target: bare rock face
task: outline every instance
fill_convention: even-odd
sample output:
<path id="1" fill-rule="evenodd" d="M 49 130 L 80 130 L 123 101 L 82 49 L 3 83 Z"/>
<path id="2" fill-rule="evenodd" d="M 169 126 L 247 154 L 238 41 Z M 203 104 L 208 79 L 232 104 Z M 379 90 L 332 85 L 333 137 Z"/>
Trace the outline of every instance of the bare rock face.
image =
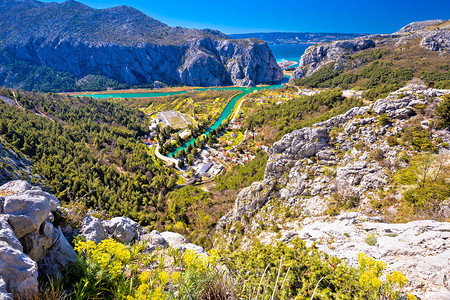
<path id="1" fill-rule="evenodd" d="M 60 228 L 53 230 L 53 240 L 52 246 L 45 251 L 45 256 L 39 260 L 38 266 L 40 275 L 47 276 L 45 275 L 51 276 L 62 271 L 69 265 L 74 262 L 78 258 L 76 253 L 63 234 Z"/>
<path id="2" fill-rule="evenodd" d="M 0 300 L 12 300 L 12 295 L 9 293 L 8 292 L 6 287 L 6 283 L 2 277 L 0 275 Z"/>
<path id="3" fill-rule="evenodd" d="M 40 273 L 51 276 L 57 272 L 61 272 L 68 265 L 76 260 L 77 256 L 73 248 L 69 245 L 59 229 L 54 228 L 52 211 L 56 210 L 59 202 L 54 196 L 43 191 L 38 187 L 34 187 L 23 181 L 13 181 L 0 186 L 0 193 L 5 196 L 0 203 L 1 207 L 0 214 L 0 276 L 4 283 L 4 290 L 25 298 L 27 293 L 31 295 L 37 291 L 38 261 Z M 8 293 L 3 295 L 0 286 L 0 299 L 8 299 Z"/>
<path id="4" fill-rule="evenodd" d="M 138 238 L 142 235 L 146 233 L 145 232 L 138 223 L 126 217 L 116 217 L 107 221 L 103 221 L 103 226 L 108 233 L 117 240 L 124 243 L 129 243 Z"/>
<path id="5" fill-rule="evenodd" d="M 188 250 L 189 249 L 194 251 L 195 253 L 200 254 L 206 254 L 206 252 L 203 248 L 203 247 L 190 243 L 181 235 L 177 233 L 171 232 L 163 232 L 162 231 L 161 236 L 166 240 L 170 247 L 184 251 Z"/>
<path id="6" fill-rule="evenodd" d="M 134 9 L 127 7 L 121 7 L 99 10 L 88 7 L 74 1 L 69 1 L 61 4 L 33 1 L 2 2 L 6 21 L 0 25 L 0 31 L 8 33 L 0 47 L 6 62 L 20 60 L 40 66 L 47 66 L 58 71 L 73 73 L 78 80 L 84 80 L 93 75 L 103 75 L 109 78 L 132 85 L 145 84 L 163 85 L 222 86 L 235 84 L 246 86 L 275 83 L 283 79 L 283 74 L 267 44 L 263 41 L 254 39 L 234 40 L 220 32 L 212 30 L 199 30 L 176 27 L 172 28 L 153 19 Z M 0 69 L 0 78 L 14 77 L 13 74 L 1 74 L 4 69 Z M 48 12 L 52 13 L 51 23 L 48 17 Z M 81 23 L 86 26 L 72 26 Z M 6 79 L 1 84 L 8 83 Z"/>
<path id="7" fill-rule="evenodd" d="M 401 28 L 398 32 L 401 33 L 413 32 L 419 30 L 421 30 L 429 26 L 436 25 L 437 25 L 446 21 L 444 20 L 441 19 L 437 20 L 430 20 L 417 22 L 413 22 Z"/>
<path id="8" fill-rule="evenodd" d="M 24 247 L 24 251 L 29 257 L 35 261 L 39 261 L 45 256 L 46 250 L 50 248 L 56 239 L 53 235 L 57 235 L 57 231 L 56 231 L 53 226 L 50 222 L 45 221 L 41 225 L 38 231 L 33 232 L 23 237 L 21 240 Z"/>
<path id="9" fill-rule="evenodd" d="M 30 258 L 22 252 L 14 248 L 4 241 L 0 241 L 0 275 L 4 280 L 6 284 L 6 290 L 25 298 L 27 293 L 30 294 L 37 292 L 38 288 L 38 283 L 37 279 L 38 275 L 37 264 Z"/>
<path id="10" fill-rule="evenodd" d="M 334 68 L 335 70 L 343 68 L 345 61 L 343 58 L 346 55 L 366 49 L 375 47 L 375 42 L 369 37 L 363 37 L 352 40 L 342 41 L 337 41 L 325 44 L 321 44 L 310 46 L 305 52 L 301 58 L 299 65 L 292 75 L 291 80 L 295 80 L 312 74 L 320 68 L 331 63 L 335 63 Z"/>
<path id="11" fill-rule="evenodd" d="M 429 50 L 433 51 L 437 51 L 448 52 L 450 49 L 450 31 L 446 30 L 444 31 L 433 31 L 429 33 L 424 36 L 420 43 L 420 46 Z"/>
<path id="12" fill-rule="evenodd" d="M 13 231 L 8 222 L 8 218 L 4 215 L 0 215 L 0 241 L 2 241 L 6 242 L 12 247 L 18 250 L 23 252 L 23 247 L 20 242 L 15 235 Z"/>
<path id="13" fill-rule="evenodd" d="M 19 181 L 14 181 L 0 187 L 0 191 L 7 195 L 4 198 L 3 209 L 3 213 L 8 216 L 8 221 L 14 231 L 15 234 L 19 239 L 30 233 L 38 230 L 41 225 L 47 218 L 50 212 L 56 209 L 59 203 L 55 196 L 49 194 L 43 191 L 38 187 L 32 187 L 27 183 Z"/>
<path id="14" fill-rule="evenodd" d="M 80 231 L 80 235 L 84 236 L 88 241 L 94 241 L 95 243 L 99 243 L 103 240 L 108 238 L 108 236 L 105 230 L 101 221 L 93 216 L 88 215 L 83 219 Z"/>

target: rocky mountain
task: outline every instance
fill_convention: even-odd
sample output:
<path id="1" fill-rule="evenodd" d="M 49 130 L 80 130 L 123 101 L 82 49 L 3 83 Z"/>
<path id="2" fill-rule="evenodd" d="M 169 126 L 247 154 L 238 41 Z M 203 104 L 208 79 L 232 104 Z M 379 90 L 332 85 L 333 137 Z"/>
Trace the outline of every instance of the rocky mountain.
<path id="1" fill-rule="evenodd" d="M 288 242 L 297 236 L 309 244 L 313 243 L 325 252 L 344 258 L 351 264 L 355 264 L 357 253 L 364 252 L 387 263 L 389 269 L 398 268 L 411 279 L 408 288 L 417 292 L 422 287 L 424 299 L 447 299 L 450 295 L 448 287 L 449 264 L 438 261 L 448 262 L 450 258 L 449 237 L 450 228 L 448 222 L 416 221 L 403 224 L 389 224 L 393 221 L 400 222 L 429 219 L 448 221 L 450 217 L 448 179 L 450 175 L 449 154 L 450 131 L 436 128 L 435 109 L 450 90 L 428 89 L 424 86 L 410 85 L 366 106 L 353 108 L 344 114 L 285 135 L 269 149 L 269 157 L 263 181 L 257 182 L 239 192 L 233 210 L 220 219 L 218 229 L 227 244 L 241 238 L 242 248 L 248 247 L 256 240 L 269 244 L 278 241 Z M 433 298 L 426 292 L 441 293 L 443 298 Z M 437 194 L 423 192 L 426 186 Z M 418 181 L 420 186 L 412 188 Z"/>
<path id="2" fill-rule="evenodd" d="M 200 86 L 269 84 L 281 80 L 283 75 L 266 43 L 256 39 L 233 40 L 218 31 L 187 29 L 178 27 L 172 28 L 132 8 L 123 6 L 106 9 L 93 9 L 78 2 L 69 0 L 61 4 L 55 3 L 45 3 L 33 0 L 20 1 L 16 0 L 3 0 L 0 4 L 3 15 L 0 25 L 0 84 L 15 87 L 29 86 L 47 80 L 45 72 L 37 67 L 47 67 L 57 74 L 52 77 L 64 77 L 65 89 L 78 89 L 74 81 L 95 76 L 103 76 L 116 82 L 131 85 L 153 84 L 184 85 Z M 23 68 L 35 73 L 31 76 L 24 75 Z"/>
<path id="3" fill-rule="evenodd" d="M 300 61 L 299 66 L 294 72 L 291 78 L 291 82 L 304 77 L 308 77 L 320 69 L 327 67 L 332 66 L 334 70 L 349 70 L 357 68 L 367 63 L 362 56 L 370 50 L 383 50 L 388 49 L 396 51 L 400 51 L 407 46 L 420 45 L 420 47 L 436 53 L 434 56 L 441 56 L 449 52 L 450 48 L 450 22 L 443 20 L 431 20 L 433 21 L 414 22 L 404 27 L 397 32 L 392 34 L 382 34 L 370 35 L 349 40 L 341 41 L 336 41 L 329 43 L 322 43 L 309 47 L 305 52 Z M 418 51 L 409 51 L 409 56 L 419 58 Z"/>
<path id="4" fill-rule="evenodd" d="M 230 34 L 229 36 L 236 39 L 255 38 L 265 41 L 270 45 L 293 44 L 307 44 L 324 43 L 333 41 L 338 40 L 346 40 L 364 36 L 367 34 L 359 33 L 317 33 L 295 32 L 270 32 L 266 33 L 252 33 L 234 34 Z"/>

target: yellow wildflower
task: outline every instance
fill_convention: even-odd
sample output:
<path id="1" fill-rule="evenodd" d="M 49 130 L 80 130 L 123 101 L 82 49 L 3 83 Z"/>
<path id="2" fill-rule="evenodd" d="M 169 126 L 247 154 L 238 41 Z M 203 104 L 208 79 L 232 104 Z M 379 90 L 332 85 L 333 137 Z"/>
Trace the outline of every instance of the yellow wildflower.
<path id="1" fill-rule="evenodd" d="M 162 286 L 163 285 L 164 285 L 169 282 L 170 277 L 167 272 L 163 271 L 161 272 L 160 272 L 158 276 L 160 280 Z"/>
<path id="2" fill-rule="evenodd" d="M 177 283 L 179 279 L 181 274 L 179 273 L 181 272 L 173 272 L 171 276 L 174 284 Z"/>
<path id="3" fill-rule="evenodd" d="M 147 282 L 149 279 L 149 272 L 142 272 L 139 276 L 139 280 L 142 282 Z"/>
<path id="4" fill-rule="evenodd" d="M 197 256 L 195 252 L 191 249 L 187 249 L 184 254 L 183 259 L 183 260 L 188 268 L 189 267 L 197 264 L 198 263 L 197 258 Z"/>
<path id="5" fill-rule="evenodd" d="M 410 293 L 408 293 L 407 296 L 407 300 L 417 300 L 417 297 L 414 295 Z"/>
<path id="6" fill-rule="evenodd" d="M 397 284 L 401 287 L 405 285 L 406 284 L 408 280 L 407 279 L 402 273 L 397 271 L 393 271 L 392 274 L 386 274 L 386 276 L 387 280 L 393 284 Z"/>

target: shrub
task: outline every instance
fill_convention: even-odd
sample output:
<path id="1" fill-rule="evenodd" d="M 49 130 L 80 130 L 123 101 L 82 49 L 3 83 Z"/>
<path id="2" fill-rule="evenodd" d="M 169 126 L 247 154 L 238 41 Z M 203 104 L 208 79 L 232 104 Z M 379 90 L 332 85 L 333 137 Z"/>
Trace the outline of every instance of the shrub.
<path id="1" fill-rule="evenodd" d="M 379 125 L 382 126 L 389 124 L 389 118 L 386 113 L 384 113 L 379 116 L 378 121 Z"/>
<path id="2" fill-rule="evenodd" d="M 398 145 L 398 141 L 396 137 L 392 136 L 388 136 L 386 139 L 387 144 L 391 147 Z"/>
<path id="3" fill-rule="evenodd" d="M 380 278 L 384 269 L 386 268 L 386 264 L 382 261 L 378 261 L 362 253 L 358 253 L 358 257 L 359 267 L 358 265 L 359 277 L 359 283 L 361 287 L 366 293 L 366 299 L 400 299 L 400 294 L 399 289 L 401 289 L 408 281 L 406 277 L 400 272 L 396 271 L 386 274 L 386 279 L 384 281 Z"/>
<path id="4" fill-rule="evenodd" d="M 422 151 L 436 151 L 436 147 L 433 144 L 430 138 L 431 135 L 429 131 L 424 129 L 420 126 L 412 126 L 406 128 L 401 138 L 401 139 L 405 144 L 409 144 L 413 150 Z"/>
<path id="5" fill-rule="evenodd" d="M 279 242 L 269 245 L 257 243 L 248 251 L 236 251 L 232 253 L 224 253 L 223 257 L 225 264 L 232 274 L 240 274 L 241 279 L 236 285 L 236 291 L 244 299 L 271 299 L 310 299 L 314 292 L 317 299 L 380 299 L 385 296 L 391 299 L 399 299 L 398 288 L 406 284 L 406 278 L 398 272 L 393 273 L 385 280 L 380 279 L 386 264 L 375 260 L 363 254 L 358 254 L 359 266 L 358 270 L 351 268 L 338 258 L 329 256 L 312 247 L 306 247 L 305 243 L 299 239 L 294 239 L 289 246 Z"/>
<path id="6" fill-rule="evenodd" d="M 382 203 L 380 201 L 373 199 L 372 198 L 371 203 L 373 208 L 376 209 L 380 209 L 382 207 Z"/>
<path id="7" fill-rule="evenodd" d="M 365 143 L 361 141 L 357 143 L 354 145 L 354 147 L 355 149 L 360 150 L 364 148 L 365 147 Z"/>
<path id="8" fill-rule="evenodd" d="M 438 122 L 438 126 L 442 127 L 440 128 L 445 128 L 450 127 L 450 97 L 446 96 L 443 100 L 441 100 L 439 104 L 436 106 L 436 110 L 435 111 L 439 121 Z"/>
<path id="9" fill-rule="evenodd" d="M 368 245 L 373 246 L 375 246 L 377 242 L 377 239 L 373 234 L 369 234 L 365 239 L 365 241 Z"/>
<path id="10" fill-rule="evenodd" d="M 377 148 L 377 149 L 372 150 L 370 153 L 370 157 L 375 160 L 378 161 L 380 161 L 384 159 L 384 154 L 382 150 Z"/>
<path id="11" fill-rule="evenodd" d="M 450 185 L 445 181 L 450 175 L 450 169 L 447 162 L 449 157 L 445 155 L 433 155 L 428 153 L 426 154 L 417 155 L 411 159 L 410 165 L 407 168 L 397 171 L 393 179 L 399 184 L 411 186 L 403 193 L 403 199 L 407 205 L 411 207 L 414 213 L 419 213 L 428 215 L 439 218 L 439 211 L 442 202 L 450 196 Z"/>

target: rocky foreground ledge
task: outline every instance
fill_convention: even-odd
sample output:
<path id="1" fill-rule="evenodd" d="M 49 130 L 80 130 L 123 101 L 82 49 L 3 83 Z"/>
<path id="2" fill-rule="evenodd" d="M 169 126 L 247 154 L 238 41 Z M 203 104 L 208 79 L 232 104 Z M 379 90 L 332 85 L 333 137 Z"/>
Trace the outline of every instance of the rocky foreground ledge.
<path id="1" fill-rule="evenodd" d="M 297 237 L 301 238 L 310 247 L 313 243 L 320 250 L 330 255 L 345 259 L 348 264 L 354 266 L 358 266 L 357 253 L 364 253 L 376 259 L 385 262 L 387 266 L 387 272 L 400 271 L 410 280 L 404 291 L 413 293 L 423 299 L 450 299 L 450 223 L 430 220 L 424 220 L 398 224 L 383 223 L 380 218 L 367 216 L 357 212 L 341 213 L 335 217 L 312 217 L 299 221 L 291 222 L 286 226 L 290 229 L 280 231 L 279 240 L 283 242 L 288 242 Z M 266 244 L 274 242 L 277 238 L 275 233 L 264 232 L 260 237 L 261 241 Z"/>
<path id="2" fill-rule="evenodd" d="M 49 276 L 60 273 L 77 259 L 77 254 L 66 238 L 60 227 L 55 225 L 53 212 L 64 210 L 56 197 L 44 191 L 39 187 L 31 185 L 24 181 L 16 180 L 0 186 L 0 300 L 12 300 L 14 295 L 24 298 L 38 292 L 38 277 Z M 110 220 L 100 220 L 88 214 L 82 221 L 82 225 L 78 232 L 74 230 L 73 232 L 97 243 L 105 239 L 114 238 L 123 243 L 146 242 L 146 251 L 152 252 L 159 247 L 165 248 L 170 246 L 182 250 L 191 249 L 200 254 L 206 253 L 203 248 L 190 243 L 181 235 L 171 232 L 161 232 L 153 231 L 149 234 L 135 222 L 125 217 L 117 217 Z"/>

